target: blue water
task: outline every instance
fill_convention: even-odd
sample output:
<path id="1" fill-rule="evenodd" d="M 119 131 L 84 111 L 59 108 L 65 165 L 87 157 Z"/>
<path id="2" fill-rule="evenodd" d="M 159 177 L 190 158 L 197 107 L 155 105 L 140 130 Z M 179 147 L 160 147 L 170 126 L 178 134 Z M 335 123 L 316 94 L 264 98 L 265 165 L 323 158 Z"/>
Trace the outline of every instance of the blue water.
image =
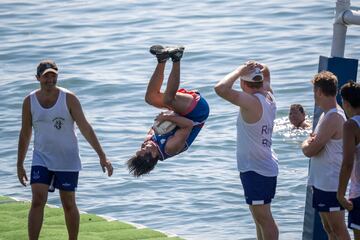
<path id="1" fill-rule="evenodd" d="M 77 196 L 79 208 L 84 211 L 105 215 L 177 234 L 187 239 L 255 239 L 255 228 L 244 198 L 236 167 L 235 146 L 237 108 L 219 99 L 213 91 L 213 86 L 226 74 L 248 59 L 255 59 L 269 65 L 271 71 L 273 87 L 278 104 L 278 111 L 274 133 L 273 146 L 278 155 L 280 170 L 276 197 L 273 202 L 273 213 L 280 230 L 280 239 L 301 239 L 305 199 L 308 160 L 303 156 L 299 147 L 309 132 L 291 130 L 287 118 L 288 107 L 292 103 L 302 102 L 311 120 L 313 111 L 311 78 L 316 73 L 319 55 L 330 56 L 332 29 L 335 1 L 282 0 L 202 1 L 185 0 L 181 1 L 98 1 L 94 0 L 62 1 L 15 1 L 3 0 L 0 4 L 0 160 L 0 194 L 31 200 L 31 189 L 20 186 L 16 174 L 17 144 L 21 121 L 21 107 L 24 96 L 39 86 L 34 76 L 37 63 L 43 58 L 52 58 L 59 64 L 59 85 L 75 92 L 79 98 L 88 119 L 92 124 L 108 156 L 116 167 L 113 177 L 108 178 L 102 173 L 95 153 L 81 135 L 79 136 L 83 166 Z M 199 89 L 211 105 L 211 114 L 205 127 L 189 151 L 159 164 L 150 175 L 136 180 L 128 174 L 124 163 L 138 148 L 155 116 L 159 111 L 145 104 L 143 100 L 147 82 L 157 61 L 147 51 L 152 44 L 174 45 L 181 44 L 186 46 L 182 67 L 182 87 Z M 354 26 L 348 29 L 346 57 L 360 58 L 360 47 L 358 41 L 360 29 Z M 60 205 L 58 194 L 49 194 L 49 203 Z M 25 165 L 29 171 L 31 159 L 31 145 Z"/>

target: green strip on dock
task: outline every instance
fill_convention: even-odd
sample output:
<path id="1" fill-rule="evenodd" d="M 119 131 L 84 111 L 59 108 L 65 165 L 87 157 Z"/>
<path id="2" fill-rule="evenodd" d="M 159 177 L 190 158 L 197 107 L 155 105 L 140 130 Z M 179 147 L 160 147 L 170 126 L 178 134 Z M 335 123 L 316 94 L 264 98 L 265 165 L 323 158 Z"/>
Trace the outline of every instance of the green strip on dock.
<path id="1" fill-rule="evenodd" d="M 170 240 L 183 240 L 178 237 L 170 237 L 161 232 L 146 228 L 138 228 L 133 225 L 119 221 L 109 221 L 102 217 L 92 214 L 82 213 L 80 216 L 79 240 Z M 11 198 L 0 196 L 0 240 L 12 240 L 27 239 L 27 217 L 30 206 L 30 202 L 17 201 Z M 47 240 L 60 240 L 67 239 L 67 232 L 62 208 L 53 208 L 46 205 L 44 216 L 44 220 L 40 236 L 40 239 Z"/>

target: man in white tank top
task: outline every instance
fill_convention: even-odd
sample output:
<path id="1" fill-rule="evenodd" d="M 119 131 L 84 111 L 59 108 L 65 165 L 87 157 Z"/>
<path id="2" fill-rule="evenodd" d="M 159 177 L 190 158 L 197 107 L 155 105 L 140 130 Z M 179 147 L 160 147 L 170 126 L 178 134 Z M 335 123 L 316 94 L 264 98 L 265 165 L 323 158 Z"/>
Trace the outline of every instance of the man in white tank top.
<path id="1" fill-rule="evenodd" d="M 348 220 L 348 227 L 353 230 L 355 239 L 360 239 L 360 84 L 351 81 L 343 86 L 341 89 L 341 94 L 344 110 L 349 118 L 345 123 L 343 129 L 343 158 L 341 170 L 339 178 L 339 183 L 337 197 L 341 205 L 349 211 Z M 349 201 L 345 196 L 349 179 L 351 179 L 349 194 Z"/>
<path id="2" fill-rule="evenodd" d="M 320 117 L 314 132 L 302 143 L 302 150 L 304 155 L 311 158 L 308 183 L 313 189 L 313 206 L 319 213 L 325 230 L 329 239 L 351 239 L 346 228 L 344 217 L 344 210 L 337 201 L 336 194 L 338 186 L 338 180 L 342 158 L 342 127 L 346 117 L 343 111 L 336 101 L 337 89 L 338 82 L 335 75 L 328 71 L 324 71 L 315 75 L 312 81 L 314 93 L 315 103 L 324 112 Z"/>
<path id="3" fill-rule="evenodd" d="M 270 73 L 267 66 L 253 61 L 249 61 L 224 77 L 215 87 L 216 93 L 221 97 L 240 108 L 237 124 L 237 159 L 238 167 L 246 201 L 249 206 L 253 218 L 256 225 L 257 239 L 263 240 L 274 239 L 278 239 L 279 231 L 271 212 L 271 202 L 275 194 L 278 171 L 277 157 L 272 150 L 272 134 L 276 112 L 276 106 L 270 85 Z M 232 88 L 238 78 L 243 91 L 238 91 Z"/>
<path id="4" fill-rule="evenodd" d="M 60 193 L 61 200 L 64 211 L 69 240 L 77 239 L 79 227 L 79 212 L 77 208 L 75 197 L 75 191 L 77 186 L 78 174 L 81 168 L 77 137 L 75 131 L 75 122 L 86 139 L 98 154 L 103 171 L 107 170 L 108 176 L 112 175 L 113 169 L 110 162 L 107 158 L 91 126 L 86 119 L 79 101 L 75 95 L 65 89 L 56 86 L 58 74 L 58 68 L 54 61 L 50 60 L 44 60 L 38 64 L 36 77 L 40 84 L 40 89 L 34 91 L 24 99 L 22 110 L 22 127 L 20 132 L 18 148 L 17 170 L 18 178 L 21 184 L 25 186 L 28 180 L 26 172 L 24 168 L 24 162 L 32 134 L 32 129 L 34 129 L 34 144 L 30 183 L 32 191 L 32 199 L 28 222 L 28 232 L 30 240 L 34 240 L 38 239 L 42 225 L 45 205 L 48 197 L 48 191 L 54 191 L 54 188 L 58 188 Z"/>

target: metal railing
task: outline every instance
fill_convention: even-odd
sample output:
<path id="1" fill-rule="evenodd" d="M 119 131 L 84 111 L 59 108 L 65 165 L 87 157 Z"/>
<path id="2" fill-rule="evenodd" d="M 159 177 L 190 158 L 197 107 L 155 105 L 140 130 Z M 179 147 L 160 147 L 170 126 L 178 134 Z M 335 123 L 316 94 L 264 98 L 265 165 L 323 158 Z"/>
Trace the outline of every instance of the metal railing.
<path id="1" fill-rule="evenodd" d="M 355 11 L 350 9 L 351 4 L 349 0 L 337 0 L 336 5 L 335 21 L 333 27 L 333 38 L 331 52 L 331 57 L 344 57 L 345 45 L 346 39 L 347 25 L 360 25 L 360 11 Z"/>

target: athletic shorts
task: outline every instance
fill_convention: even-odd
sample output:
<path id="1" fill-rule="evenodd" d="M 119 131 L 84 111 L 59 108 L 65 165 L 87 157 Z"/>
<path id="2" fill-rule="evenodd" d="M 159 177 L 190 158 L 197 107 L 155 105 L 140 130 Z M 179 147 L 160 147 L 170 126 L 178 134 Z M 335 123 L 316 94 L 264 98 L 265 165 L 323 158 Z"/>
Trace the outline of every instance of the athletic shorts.
<path id="1" fill-rule="evenodd" d="M 209 111 L 209 106 L 205 99 L 196 91 L 188 91 L 184 89 L 181 89 L 177 92 L 185 93 L 189 94 L 193 96 L 193 101 L 185 113 L 182 113 L 182 116 L 187 118 L 191 120 L 195 123 L 195 125 L 192 129 L 186 141 L 187 148 L 191 145 L 201 130 L 205 122 L 209 115 L 210 109 Z"/>
<path id="2" fill-rule="evenodd" d="M 245 198 L 248 205 L 262 205 L 271 203 L 271 202 L 275 195 L 277 181 L 277 177 L 267 177 L 259 174 L 253 171 L 248 171 L 246 172 L 240 172 L 240 178 L 243 186 Z"/>
<path id="3" fill-rule="evenodd" d="M 360 230 L 360 197 L 356 197 L 358 198 L 350 199 L 351 200 L 353 204 L 353 210 L 350 211 L 348 215 L 348 228 L 358 230 Z"/>
<path id="4" fill-rule="evenodd" d="M 313 186 L 313 197 L 312 206 L 319 212 L 327 212 L 340 211 L 345 209 L 340 205 L 338 201 L 336 196 L 337 192 L 329 192 L 318 189 Z"/>
<path id="5" fill-rule="evenodd" d="M 202 123 L 208 118 L 209 114 L 209 106 L 205 99 L 201 96 L 199 92 L 195 91 L 190 91 L 183 89 L 181 89 L 177 92 L 185 93 L 189 94 L 193 96 L 193 101 L 187 110 L 183 113 L 181 113 L 181 115 L 197 123 Z"/>
<path id="6" fill-rule="evenodd" d="M 31 175 L 30 184 L 39 183 L 49 185 L 49 192 L 51 192 L 55 191 L 55 188 L 66 191 L 76 191 L 76 190 L 78 183 L 78 178 L 79 172 L 73 172 L 55 171 L 51 171 L 46 168 L 47 167 L 39 166 L 32 166 L 31 169 Z"/>

